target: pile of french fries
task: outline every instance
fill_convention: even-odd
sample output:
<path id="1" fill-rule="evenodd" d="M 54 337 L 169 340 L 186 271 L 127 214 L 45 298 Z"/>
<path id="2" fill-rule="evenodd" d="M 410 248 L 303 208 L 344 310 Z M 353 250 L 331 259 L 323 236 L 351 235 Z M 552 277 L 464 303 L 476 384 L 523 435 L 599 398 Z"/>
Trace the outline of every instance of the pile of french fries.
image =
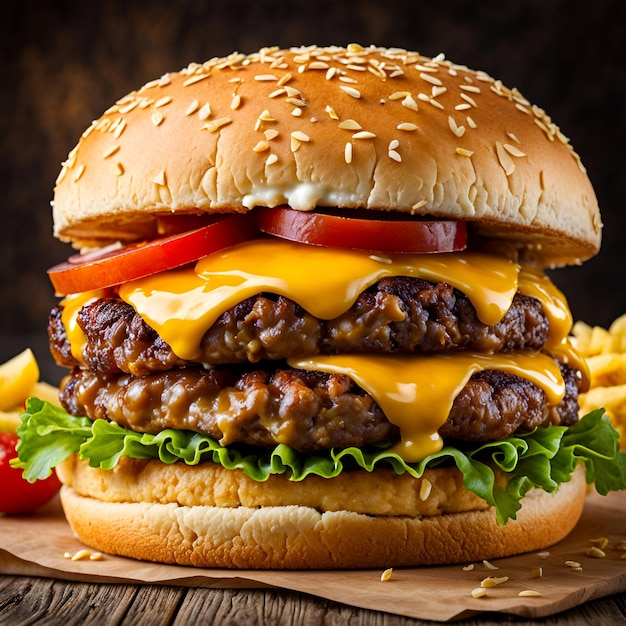
<path id="1" fill-rule="evenodd" d="M 580 396 L 580 404 L 581 416 L 597 408 L 604 408 L 616 429 L 620 434 L 620 447 L 626 451 L 626 313 L 616 319 L 607 329 L 597 326 L 592 326 L 580 321 L 575 323 L 572 330 L 573 343 L 587 363 L 590 371 L 590 390 Z"/>

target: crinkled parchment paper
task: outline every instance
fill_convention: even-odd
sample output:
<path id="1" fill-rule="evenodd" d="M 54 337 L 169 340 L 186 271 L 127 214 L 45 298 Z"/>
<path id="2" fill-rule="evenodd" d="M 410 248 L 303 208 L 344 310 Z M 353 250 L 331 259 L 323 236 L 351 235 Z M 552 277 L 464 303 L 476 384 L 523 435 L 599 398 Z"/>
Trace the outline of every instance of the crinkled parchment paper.
<path id="1" fill-rule="evenodd" d="M 422 619 L 444 621 L 468 617 L 484 611 L 509 613 L 531 618 L 550 615 L 595 598 L 626 590 L 626 558 L 621 558 L 626 552 L 614 549 L 615 544 L 626 539 L 626 493 L 620 492 L 605 497 L 589 494 L 582 520 L 568 538 L 547 550 L 548 554 L 531 553 L 492 562 L 499 569 L 489 569 L 488 564 L 476 563 L 471 570 L 461 565 L 420 568 L 396 568 L 388 581 L 381 582 L 382 570 L 316 571 L 267 571 L 204 569 L 156 564 L 105 555 L 100 561 L 69 560 L 64 553 L 74 554 L 84 547 L 73 535 L 57 502 L 31 516 L 0 518 L 0 572 L 6 574 L 40 576 L 72 581 L 147 584 L 155 583 L 197 587 L 232 588 L 271 587 L 292 590 L 354 606 Z M 488 589 L 485 597 L 473 598 L 471 593 L 487 576 L 508 577 L 507 581 Z M 605 558 L 595 558 L 588 555 L 592 539 L 607 537 L 610 541 Z M 518 592 L 527 590 L 539 592 L 537 597 L 520 597 Z M 582 567 L 578 570 L 567 565 L 566 561 L 577 561 Z M 538 567 L 542 568 L 542 577 L 537 577 Z"/>

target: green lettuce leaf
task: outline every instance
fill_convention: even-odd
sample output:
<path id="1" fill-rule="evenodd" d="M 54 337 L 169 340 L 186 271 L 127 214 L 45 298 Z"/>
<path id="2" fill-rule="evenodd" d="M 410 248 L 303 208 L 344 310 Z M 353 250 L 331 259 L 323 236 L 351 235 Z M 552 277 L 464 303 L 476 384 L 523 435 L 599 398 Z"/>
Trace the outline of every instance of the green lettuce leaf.
<path id="1" fill-rule="evenodd" d="M 390 467 L 398 474 L 406 472 L 419 479 L 426 469 L 444 465 L 455 465 L 462 474 L 464 487 L 495 507 L 498 522 L 502 524 L 516 517 L 521 498 L 532 488 L 538 487 L 554 493 L 561 483 L 569 481 L 573 472 L 580 463 L 584 466 L 588 483 L 594 483 L 601 494 L 626 488 L 626 454 L 619 452 L 619 436 L 601 409 L 592 412 L 570 427 L 557 426 L 541 427 L 528 434 L 511 436 L 496 442 L 460 448 L 449 446 L 415 464 L 409 464 L 385 445 L 366 449 L 351 448 L 304 455 L 283 444 L 266 451 L 244 446 L 222 446 L 214 439 L 194 432 L 169 429 L 154 435 L 133 432 L 114 423 L 69 415 L 64 410 L 32 397 L 27 403 L 18 432 L 20 441 L 17 447 L 18 456 L 11 464 L 22 469 L 24 477 L 31 482 L 48 476 L 54 467 L 74 453 L 94 467 L 106 470 L 113 468 L 122 456 L 140 459 L 157 459 L 166 464 L 181 462 L 191 465 L 210 461 L 231 469 L 240 469 L 255 481 L 264 481 L 274 474 L 287 474 L 292 481 L 300 481 L 311 475 L 332 478 L 344 471 L 359 468 L 370 472 L 379 467 Z M 496 482 L 495 467 L 502 472 L 506 480 Z"/>

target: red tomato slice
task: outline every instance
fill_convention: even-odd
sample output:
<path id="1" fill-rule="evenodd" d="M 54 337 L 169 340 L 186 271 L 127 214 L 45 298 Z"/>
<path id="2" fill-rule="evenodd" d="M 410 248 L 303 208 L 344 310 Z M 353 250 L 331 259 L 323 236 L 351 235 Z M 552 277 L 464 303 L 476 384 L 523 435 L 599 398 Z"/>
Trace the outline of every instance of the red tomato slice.
<path id="1" fill-rule="evenodd" d="M 211 224 L 196 229 L 141 243 L 133 244 L 120 248 L 112 247 L 105 248 L 95 253 L 70 257 L 67 262 L 55 266 L 47 271 L 58 296 L 113 286 L 169 269 L 181 266 L 250 238 L 257 233 L 256 224 L 246 215 L 217 216 Z"/>
<path id="2" fill-rule="evenodd" d="M 22 470 L 11 467 L 8 461 L 17 456 L 16 448 L 18 437 L 14 432 L 0 432 L 0 486 L 0 513 L 13 514 L 30 513 L 41 507 L 53 498 L 60 488 L 61 484 L 55 473 L 45 479 L 30 483 L 22 477 Z"/>
<path id="3" fill-rule="evenodd" d="M 457 221 L 408 219 L 404 216 L 385 213 L 383 217 L 371 217 L 363 212 L 343 215 L 318 212 L 305 212 L 283 207 L 260 209 L 257 214 L 258 229 L 268 234 L 307 244 L 331 247 L 349 248 L 391 253 L 428 253 L 462 251 L 466 245 L 466 225 L 464 221 Z"/>

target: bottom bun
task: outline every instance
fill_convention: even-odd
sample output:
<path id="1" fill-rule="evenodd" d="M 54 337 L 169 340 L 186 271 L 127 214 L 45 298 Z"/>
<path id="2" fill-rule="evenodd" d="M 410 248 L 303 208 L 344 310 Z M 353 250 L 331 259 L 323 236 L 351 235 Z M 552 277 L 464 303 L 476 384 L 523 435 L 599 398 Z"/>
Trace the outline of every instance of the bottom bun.
<path id="1" fill-rule="evenodd" d="M 295 504 L 256 507 L 244 506 L 181 505 L 177 503 L 106 501 L 90 495 L 82 495 L 72 486 L 72 463 L 61 468 L 60 475 L 65 485 L 61 492 L 62 503 L 68 522 L 81 541 L 91 548 L 104 552 L 148 561 L 204 567 L 251 569 L 304 569 L 383 568 L 398 566 L 439 565 L 493 559 L 548 547 L 566 536 L 576 524 L 582 512 L 586 493 L 584 473 L 581 468 L 554 495 L 537 489 L 528 493 L 515 520 L 499 526 L 492 508 L 418 517 L 363 514 L 351 511 L 320 511 L 312 507 Z M 100 477 L 107 472 L 92 469 L 80 463 L 80 473 L 93 471 Z M 434 470 L 445 475 L 449 470 Z M 306 479 L 300 485 L 306 490 Z"/>

